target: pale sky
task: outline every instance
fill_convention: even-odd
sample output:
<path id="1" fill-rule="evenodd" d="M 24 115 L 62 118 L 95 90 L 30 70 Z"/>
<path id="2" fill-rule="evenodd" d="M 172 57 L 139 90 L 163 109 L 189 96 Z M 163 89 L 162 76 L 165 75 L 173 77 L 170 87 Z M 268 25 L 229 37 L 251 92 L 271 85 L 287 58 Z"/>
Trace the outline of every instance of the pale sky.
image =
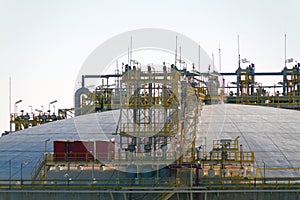
<path id="1" fill-rule="evenodd" d="M 218 54 L 219 44 L 222 52 L 222 72 L 234 72 L 237 68 L 237 34 L 240 38 L 240 50 L 242 58 L 246 58 L 256 65 L 256 71 L 281 71 L 284 66 L 284 34 L 287 33 L 287 57 L 300 61 L 300 26 L 299 0 L 237 0 L 217 1 L 187 0 L 183 1 L 169 0 L 164 1 L 148 0 L 107 1 L 51 0 L 0 0 L 0 89 L 1 93 L 0 116 L 0 133 L 9 129 L 9 76 L 12 76 L 12 104 L 20 99 L 24 100 L 19 105 L 19 109 L 30 111 L 29 105 L 40 110 L 43 105 L 47 110 L 49 102 L 57 99 L 56 108 L 70 108 L 74 106 L 73 99 L 75 80 L 81 66 L 90 53 L 103 42 L 120 33 L 140 28 L 162 28 L 178 32 L 189 37 L 200 44 L 203 49 L 208 53 Z"/>

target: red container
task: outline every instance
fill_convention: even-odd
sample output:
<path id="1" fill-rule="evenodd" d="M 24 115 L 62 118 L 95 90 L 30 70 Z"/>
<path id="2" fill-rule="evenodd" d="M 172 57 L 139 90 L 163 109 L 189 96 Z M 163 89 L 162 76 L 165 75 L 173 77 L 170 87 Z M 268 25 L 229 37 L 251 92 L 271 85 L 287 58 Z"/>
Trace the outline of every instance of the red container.
<path id="1" fill-rule="evenodd" d="M 101 162 L 101 161 L 105 162 L 110 161 L 114 159 L 115 147 L 114 142 L 108 141 L 54 141 L 54 160 L 59 161 L 91 161 L 95 159 L 96 159 Z"/>
<path id="2" fill-rule="evenodd" d="M 54 141 L 54 160 L 59 161 L 65 161 L 66 159 L 66 151 L 67 153 L 66 146 L 66 141 Z"/>
<path id="3" fill-rule="evenodd" d="M 73 152 L 75 156 L 75 160 L 78 161 L 90 161 L 94 159 L 93 152 L 93 142 L 87 141 L 74 141 L 74 147 L 73 145 L 74 150 Z"/>
<path id="4" fill-rule="evenodd" d="M 66 149 L 66 161 L 75 161 L 76 159 L 76 155 L 74 151 L 74 141 L 65 141 Z"/>

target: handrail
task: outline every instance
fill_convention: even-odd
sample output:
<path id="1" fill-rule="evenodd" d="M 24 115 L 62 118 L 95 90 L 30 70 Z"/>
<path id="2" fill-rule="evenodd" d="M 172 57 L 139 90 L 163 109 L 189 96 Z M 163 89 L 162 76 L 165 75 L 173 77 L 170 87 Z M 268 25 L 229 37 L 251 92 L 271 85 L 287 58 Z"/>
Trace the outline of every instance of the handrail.
<path id="1" fill-rule="evenodd" d="M 113 149 L 112 151 L 104 152 L 97 152 L 93 154 L 94 153 L 86 152 L 70 152 L 68 153 L 64 152 L 60 152 L 48 153 L 47 156 L 46 162 L 59 161 L 90 161 L 90 162 L 98 160 L 99 161 L 116 161 L 120 162 L 125 161 L 158 161 L 163 159 L 164 161 L 168 162 L 172 162 L 180 155 L 176 152 L 157 152 L 155 156 L 151 156 L 149 157 L 147 153 L 143 152 L 139 153 L 135 152 L 134 153 L 124 152 L 114 153 Z"/>
<path id="2" fill-rule="evenodd" d="M 38 175 L 40 172 L 45 163 L 46 159 L 46 154 L 42 155 L 35 166 L 30 174 L 31 179 L 34 180 L 35 180 Z"/>
<path id="3" fill-rule="evenodd" d="M 154 188 L 163 189 L 167 191 L 171 188 L 180 190 L 181 189 L 201 189 L 205 188 L 207 190 L 241 190 L 248 189 L 252 190 L 285 189 L 300 189 L 300 177 L 295 177 L 259 178 L 254 178 L 246 179 L 242 177 L 230 178 L 216 178 L 218 177 L 210 178 L 201 178 L 199 184 L 194 184 L 191 186 L 187 184 L 184 184 L 186 180 L 181 184 L 175 187 L 175 178 L 170 178 L 167 182 L 164 180 L 154 185 L 152 183 L 156 181 L 151 178 L 139 178 L 138 182 L 135 181 L 135 178 L 127 178 L 119 179 L 119 181 L 112 180 L 108 181 L 104 179 L 98 180 L 81 179 L 79 180 L 53 179 L 49 179 L 42 181 L 37 182 L 33 182 L 30 180 L 22 179 L 22 185 L 20 180 L 0 180 L 0 190 L 13 189 L 27 189 L 34 190 L 43 189 L 56 190 L 69 188 L 70 189 L 88 189 L 95 190 L 120 189 L 125 188 L 138 189 L 143 188 L 143 190 L 153 190 Z"/>

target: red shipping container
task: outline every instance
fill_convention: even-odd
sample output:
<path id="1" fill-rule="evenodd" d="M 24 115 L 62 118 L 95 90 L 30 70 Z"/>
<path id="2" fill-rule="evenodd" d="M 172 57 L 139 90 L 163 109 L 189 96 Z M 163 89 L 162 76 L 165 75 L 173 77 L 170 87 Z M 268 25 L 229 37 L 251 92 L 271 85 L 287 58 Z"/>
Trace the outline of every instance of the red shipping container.
<path id="1" fill-rule="evenodd" d="M 54 141 L 54 160 L 59 161 L 71 161 L 75 160 L 74 147 L 74 141 Z"/>
<path id="2" fill-rule="evenodd" d="M 59 161 L 65 161 L 66 159 L 66 141 L 54 141 L 54 160 Z"/>
<path id="3" fill-rule="evenodd" d="M 93 154 L 94 150 L 93 145 L 94 147 L 94 142 L 88 141 L 75 141 L 74 144 L 74 149 L 73 153 L 75 154 L 75 160 L 78 161 L 92 161 L 94 158 Z"/>
<path id="4" fill-rule="evenodd" d="M 101 162 L 108 162 L 114 159 L 115 155 L 115 146 L 114 142 L 108 141 L 54 141 L 54 160 L 59 161 L 91 161 L 95 159 L 96 159 Z"/>
<path id="5" fill-rule="evenodd" d="M 75 161 L 76 159 L 76 155 L 74 151 L 74 141 L 65 141 L 66 145 L 66 161 Z"/>
<path id="6" fill-rule="evenodd" d="M 114 142 L 108 141 L 54 141 L 54 160 L 59 161 L 91 161 L 95 159 L 96 159 L 101 162 L 107 162 L 113 160 L 115 155 L 115 147 Z"/>

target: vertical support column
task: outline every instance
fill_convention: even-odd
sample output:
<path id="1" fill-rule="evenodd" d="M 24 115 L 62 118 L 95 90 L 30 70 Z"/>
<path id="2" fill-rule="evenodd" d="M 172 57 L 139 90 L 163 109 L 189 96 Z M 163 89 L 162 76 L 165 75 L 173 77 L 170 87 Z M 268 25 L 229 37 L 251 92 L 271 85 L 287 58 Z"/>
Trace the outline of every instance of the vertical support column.
<path id="1" fill-rule="evenodd" d="M 283 94 L 285 97 L 286 93 L 286 85 L 287 79 L 286 72 L 287 68 L 285 67 L 283 70 Z"/>
<path id="2" fill-rule="evenodd" d="M 237 80 L 236 84 L 237 88 L 237 93 L 236 97 L 238 98 L 240 95 L 240 77 L 241 79 L 240 74 L 241 74 L 240 71 L 240 67 L 236 72 L 237 76 Z"/>

